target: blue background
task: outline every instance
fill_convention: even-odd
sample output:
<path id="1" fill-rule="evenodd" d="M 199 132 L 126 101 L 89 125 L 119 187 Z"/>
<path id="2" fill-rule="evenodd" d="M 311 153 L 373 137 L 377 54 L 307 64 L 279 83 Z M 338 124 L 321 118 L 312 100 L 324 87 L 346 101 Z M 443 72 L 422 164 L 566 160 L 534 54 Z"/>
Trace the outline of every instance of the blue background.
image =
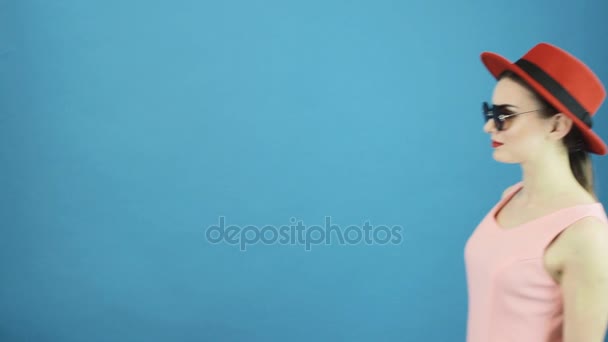
<path id="1" fill-rule="evenodd" d="M 505 187 L 519 180 L 519 167 L 494 162 L 488 136 L 482 132 L 480 102 L 490 99 L 494 82 L 478 58 L 483 50 L 497 51 L 514 61 L 539 41 L 548 41 L 573 52 L 608 82 L 607 2 L 600 0 L 560 3 L 549 1 L 214 1 L 63 1 L 1 0 L 0 5 L 0 281 L 0 341 L 464 341 L 467 301 L 463 254 L 465 240 Z M 307 252 L 302 245 L 255 244 L 242 251 L 235 245 L 209 243 L 204 232 L 222 217 L 237 226 L 290 225 L 295 218 L 307 225 L 324 225 L 326 215 L 342 228 L 365 223 L 403 227 L 400 245 L 319 245 Z M 594 157 L 600 200 L 608 205 L 608 158 Z M 596 118 L 596 131 L 608 139 L 608 107 L 604 106 Z"/>

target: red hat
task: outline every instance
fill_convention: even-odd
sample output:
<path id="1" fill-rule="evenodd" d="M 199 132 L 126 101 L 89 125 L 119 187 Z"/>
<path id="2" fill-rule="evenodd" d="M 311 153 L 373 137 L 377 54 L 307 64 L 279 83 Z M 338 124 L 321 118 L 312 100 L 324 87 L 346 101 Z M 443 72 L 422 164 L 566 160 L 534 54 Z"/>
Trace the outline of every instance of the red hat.
<path id="1" fill-rule="evenodd" d="M 600 80 L 589 67 L 569 53 L 553 45 L 545 43 L 540 43 L 527 52 L 524 56 L 514 63 L 493 52 L 484 52 L 480 55 L 482 61 L 493 76 L 497 78 L 504 72 L 509 70 L 519 76 L 549 103 L 559 111 L 572 119 L 574 124 L 579 128 L 586 143 L 586 151 L 604 156 L 608 150 L 603 140 L 591 129 L 593 117 L 605 98 L 606 92 Z"/>

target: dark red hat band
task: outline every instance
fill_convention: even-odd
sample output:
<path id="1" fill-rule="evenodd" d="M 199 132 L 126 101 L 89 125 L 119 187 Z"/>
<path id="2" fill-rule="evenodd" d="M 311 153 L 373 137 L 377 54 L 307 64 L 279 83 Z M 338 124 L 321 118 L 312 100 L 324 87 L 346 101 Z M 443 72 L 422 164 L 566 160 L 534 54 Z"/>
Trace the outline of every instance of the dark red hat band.
<path id="1" fill-rule="evenodd" d="M 592 120 L 587 110 L 585 110 L 575 98 L 553 78 L 543 70 L 535 64 L 522 58 L 515 62 L 515 64 L 531 76 L 534 80 L 540 84 L 554 96 L 569 110 L 586 124 L 590 129 L 592 126 Z"/>

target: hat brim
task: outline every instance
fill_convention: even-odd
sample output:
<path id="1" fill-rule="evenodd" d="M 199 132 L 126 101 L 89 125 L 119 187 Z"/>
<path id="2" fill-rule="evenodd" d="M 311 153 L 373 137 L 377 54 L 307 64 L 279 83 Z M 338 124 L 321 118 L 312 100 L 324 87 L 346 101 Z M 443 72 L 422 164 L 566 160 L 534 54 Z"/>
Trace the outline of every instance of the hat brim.
<path id="1" fill-rule="evenodd" d="M 520 77 L 541 96 L 549 103 L 556 108 L 559 112 L 563 113 L 573 120 L 573 122 L 580 130 L 586 143 L 588 151 L 599 155 L 604 155 L 608 152 L 608 148 L 601 138 L 594 132 L 581 120 L 570 111 L 554 96 L 518 66 L 502 56 L 492 52 L 482 52 L 481 59 L 488 70 L 496 79 L 504 72 L 508 70 L 511 71 Z"/>

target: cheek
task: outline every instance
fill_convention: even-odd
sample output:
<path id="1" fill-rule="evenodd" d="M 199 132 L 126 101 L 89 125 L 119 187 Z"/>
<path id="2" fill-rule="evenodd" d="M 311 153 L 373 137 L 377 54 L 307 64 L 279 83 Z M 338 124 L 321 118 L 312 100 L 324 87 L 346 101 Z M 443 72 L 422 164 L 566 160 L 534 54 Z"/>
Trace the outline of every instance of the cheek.
<path id="1" fill-rule="evenodd" d="M 509 139 L 509 141 L 515 141 L 534 140 L 539 138 L 540 136 L 538 133 L 541 129 L 536 121 L 526 118 L 520 117 L 522 118 L 516 118 L 514 122 L 512 122 L 510 127 L 502 132 L 505 139 Z"/>
<path id="2" fill-rule="evenodd" d="M 520 120 L 507 129 L 497 134 L 495 137 L 505 144 L 495 151 L 494 158 L 500 161 L 508 163 L 519 163 L 534 157 L 542 148 L 544 141 L 544 137 L 539 133 L 540 129 L 535 122 Z"/>
<path id="3" fill-rule="evenodd" d="M 544 143 L 544 139 L 540 133 L 539 135 L 536 127 L 519 125 L 503 132 L 502 138 L 504 143 L 520 151 L 525 154 L 534 150 L 539 147 Z"/>

